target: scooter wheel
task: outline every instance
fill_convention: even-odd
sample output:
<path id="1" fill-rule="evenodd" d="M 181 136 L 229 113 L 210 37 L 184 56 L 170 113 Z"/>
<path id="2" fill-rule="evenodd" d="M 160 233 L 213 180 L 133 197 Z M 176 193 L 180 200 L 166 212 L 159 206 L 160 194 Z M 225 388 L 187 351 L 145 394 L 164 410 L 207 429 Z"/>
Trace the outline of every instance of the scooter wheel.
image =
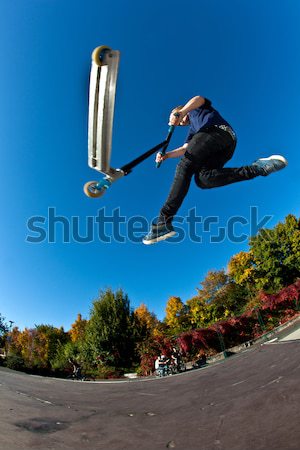
<path id="1" fill-rule="evenodd" d="M 103 63 L 104 53 L 108 51 L 111 51 L 111 48 L 107 46 L 103 45 L 96 48 L 94 50 L 92 54 L 92 61 L 99 66 L 101 66 Z"/>
<path id="2" fill-rule="evenodd" d="M 99 184 L 98 183 L 97 181 L 91 181 L 86 183 L 85 184 L 83 190 L 86 195 L 91 198 L 98 198 L 104 195 L 104 194 L 106 190 L 105 188 L 98 189 L 95 187 Z"/>

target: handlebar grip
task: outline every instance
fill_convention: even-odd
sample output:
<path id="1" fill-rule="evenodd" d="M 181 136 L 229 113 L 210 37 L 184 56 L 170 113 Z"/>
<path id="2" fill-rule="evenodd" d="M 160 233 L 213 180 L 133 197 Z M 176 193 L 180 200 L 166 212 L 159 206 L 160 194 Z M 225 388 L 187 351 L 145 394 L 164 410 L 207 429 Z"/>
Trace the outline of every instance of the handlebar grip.
<path id="1" fill-rule="evenodd" d="M 159 162 L 156 162 L 156 168 L 159 168 L 162 162 L 163 161 Z M 160 152 L 157 152 L 163 156 L 163 154 L 161 150 Z"/>
<path id="2" fill-rule="evenodd" d="M 162 155 L 164 155 L 165 154 L 169 143 L 171 139 L 173 133 L 175 129 L 175 126 L 173 125 L 171 125 L 168 130 L 168 134 L 164 145 L 162 149 L 159 153 Z M 162 162 L 157 162 L 156 164 L 156 168 L 159 168 Z"/>

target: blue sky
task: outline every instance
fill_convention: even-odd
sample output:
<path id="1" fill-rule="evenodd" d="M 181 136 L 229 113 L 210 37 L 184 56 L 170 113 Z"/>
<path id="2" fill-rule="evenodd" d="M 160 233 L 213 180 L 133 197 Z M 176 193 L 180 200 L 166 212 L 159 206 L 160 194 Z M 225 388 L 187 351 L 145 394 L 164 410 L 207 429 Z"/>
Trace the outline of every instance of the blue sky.
<path id="1" fill-rule="evenodd" d="M 194 243 L 188 237 L 179 243 L 163 243 L 148 247 L 131 241 L 106 243 L 97 240 L 87 243 L 63 242 L 62 225 L 56 224 L 56 242 L 28 243 L 26 237 L 29 233 L 26 224 L 30 217 L 43 216 L 48 221 L 48 208 L 55 208 L 56 216 L 77 217 L 84 236 L 86 217 L 97 217 L 99 209 L 110 215 L 118 208 L 127 221 L 134 216 L 143 216 L 149 221 L 156 216 L 167 195 L 177 160 L 168 161 L 156 171 L 152 158 L 136 168 L 129 176 L 117 182 L 103 198 L 95 200 L 84 196 L 82 186 L 87 181 L 101 178 L 87 164 L 87 124 L 90 54 L 95 47 L 104 43 L 121 52 L 114 123 L 112 165 L 118 168 L 166 137 L 169 110 L 196 95 L 207 96 L 238 133 L 238 144 L 234 157 L 226 166 L 238 166 L 250 163 L 259 157 L 275 153 L 283 153 L 290 163 L 287 169 L 271 176 L 208 191 L 201 191 L 193 184 L 180 212 L 183 217 L 194 207 L 202 218 L 216 216 L 220 226 L 226 228 L 231 217 L 244 217 L 249 225 L 237 225 L 235 233 L 250 235 L 250 208 L 256 206 L 259 219 L 272 215 L 267 226 L 273 226 L 291 212 L 299 217 L 299 149 L 298 128 L 300 97 L 299 29 L 300 7 L 296 1 L 256 0 L 250 2 L 235 0 L 194 1 L 187 3 L 176 1 L 160 2 L 80 0 L 2 0 L 0 6 L 0 49 L 1 57 L 0 88 L 1 196 L 0 313 L 22 328 L 44 323 L 69 328 L 79 311 L 86 318 L 100 289 L 121 287 L 127 292 L 134 308 L 143 302 L 162 319 L 169 295 L 180 296 L 184 302 L 192 296 L 209 269 L 223 269 L 233 254 L 247 249 L 247 241 L 233 242 L 227 237 L 220 243 L 209 242 L 218 231 L 215 224 L 208 233 L 199 228 L 203 243 Z M 179 146 L 185 138 L 186 130 L 177 128 L 169 149 Z M 187 223 L 181 227 L 187 232 Z"/>

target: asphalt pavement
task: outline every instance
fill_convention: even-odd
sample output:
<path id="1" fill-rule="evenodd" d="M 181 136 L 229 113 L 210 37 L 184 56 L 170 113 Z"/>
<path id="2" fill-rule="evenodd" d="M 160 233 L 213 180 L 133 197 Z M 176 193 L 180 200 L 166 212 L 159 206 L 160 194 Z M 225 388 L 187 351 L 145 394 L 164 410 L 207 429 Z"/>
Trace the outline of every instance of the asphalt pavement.
<path id="1" fill-rule="evenodd" d="M 171 448 L 189 450 L 279 450 L 300 449 L 300 382 L 300 340 L 296 339 L 255 346 L 215 364 L 196 370 L 173 376 L 143 380 L 128 380 L 121 382 L 85 382 L 39 377 L 0 368 L 0 450 L 39 449 L 71 449 L 146 450 Z"/>

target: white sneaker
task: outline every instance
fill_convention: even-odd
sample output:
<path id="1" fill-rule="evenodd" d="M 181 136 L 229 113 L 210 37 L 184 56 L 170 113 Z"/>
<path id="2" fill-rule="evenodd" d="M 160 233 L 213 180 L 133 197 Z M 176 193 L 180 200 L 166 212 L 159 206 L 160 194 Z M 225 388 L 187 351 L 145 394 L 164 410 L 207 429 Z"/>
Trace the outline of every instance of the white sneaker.
<path id="1" fill-rule="evenodd" d="M 280 170 L 286 167 L 288 164 L 287 159 L 280 155 L 272 155 L 269 157 L 265 158 L 261 158 L 254 162 L 251 166 L 256 168 L 257 169 L 258 175 L 266 176 L 272 173 Z"/>

